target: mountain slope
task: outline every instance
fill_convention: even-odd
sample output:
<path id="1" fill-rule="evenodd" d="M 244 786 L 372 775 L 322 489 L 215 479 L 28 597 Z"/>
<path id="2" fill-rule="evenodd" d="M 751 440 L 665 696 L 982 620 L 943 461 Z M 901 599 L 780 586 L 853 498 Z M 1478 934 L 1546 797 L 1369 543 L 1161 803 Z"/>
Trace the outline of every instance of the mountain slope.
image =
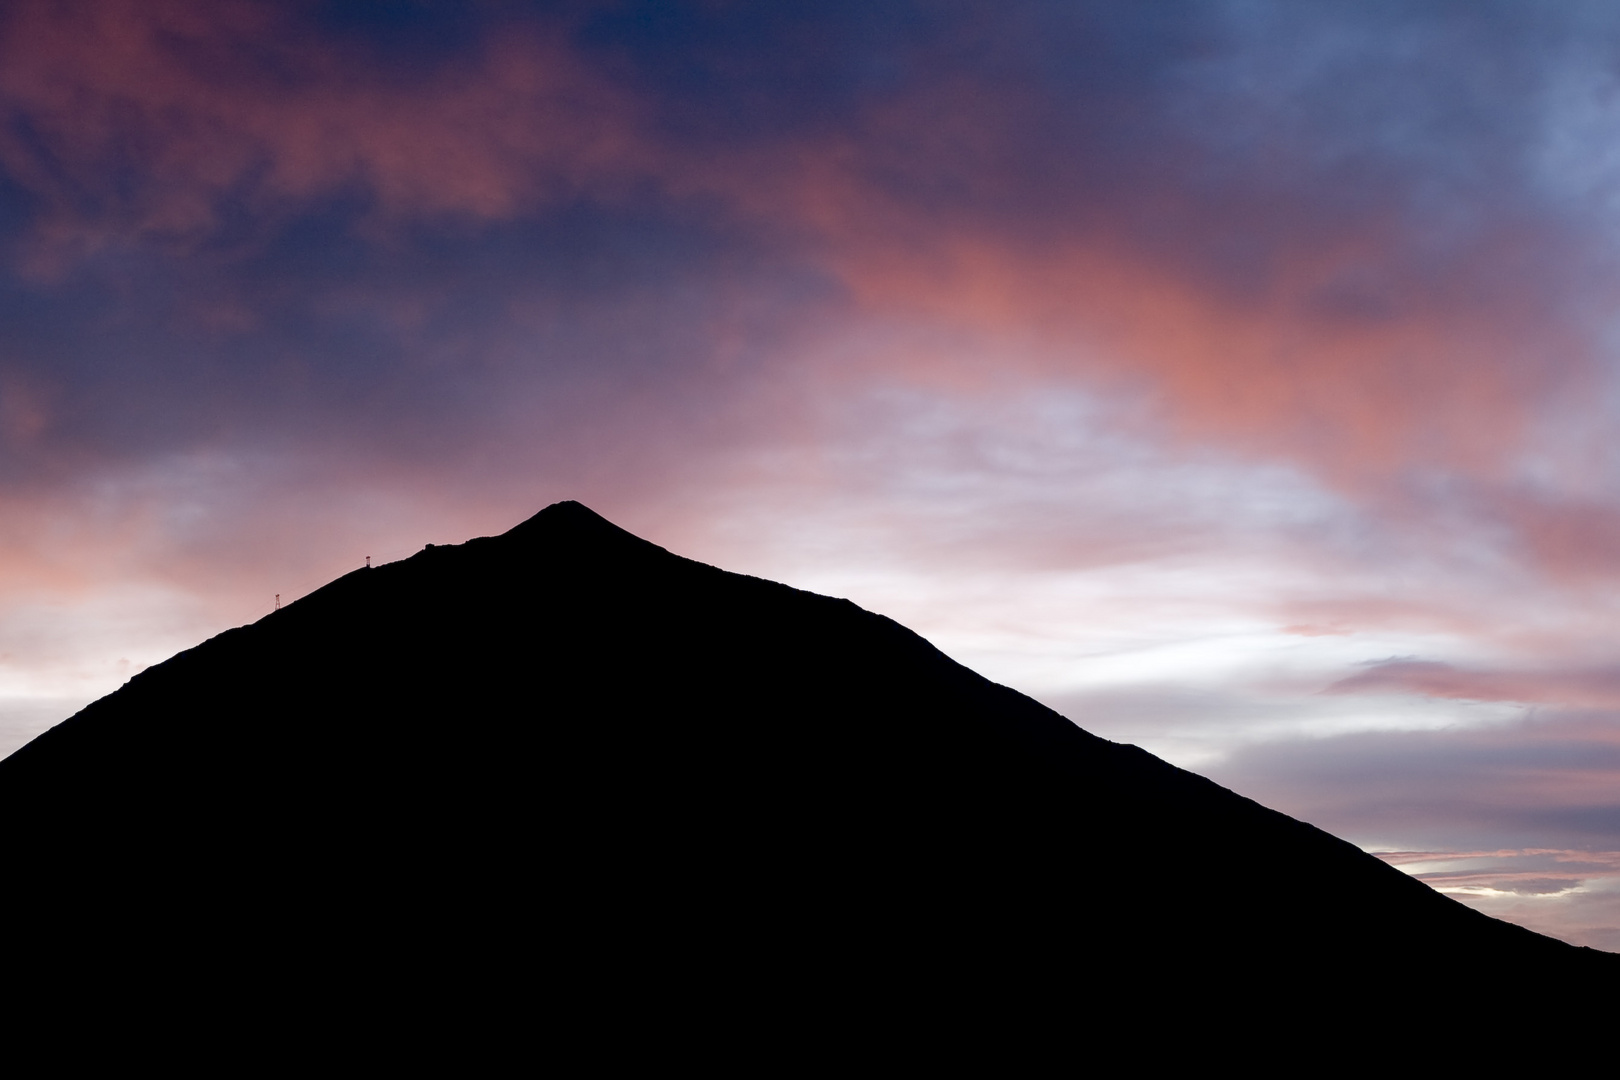
<path id="1" fill-rule="evenodd" d="M 282 610 L 174 656 L 0 762 L 0 812 L 11 830 L 12 901 L 76 919 L 109 945 L 160 931 L 182 953 L 219 941 L 235 970 L 314 951 L 370 973 L 496 962 L 535 966 L 589 997 L 622 995 L 626 978 L 648 993 L 690 994 L 693 972 L 746 991 L 724 1001 L 797 994 L 832 978 L 867 1014 L 891 998 L 1024 1010 L 1149 1009 L 1182 1019 L 1225 1013 L 1238 986 L 1248 1010 L 1381 1016 L 1441 1006 L 1449 986 L 1557 985 L 1581 1002 L 1620 973 L 1620 958 L 1575 948 L 1475 913 L 1345 843 L 1130 747 L 1095 738 L 1038 703 L 974 675 L 901 626 L 848 603 L 687 561 L 623 532 L 577 504 L 560 502 L 507 533 L 349 574 Z"/>

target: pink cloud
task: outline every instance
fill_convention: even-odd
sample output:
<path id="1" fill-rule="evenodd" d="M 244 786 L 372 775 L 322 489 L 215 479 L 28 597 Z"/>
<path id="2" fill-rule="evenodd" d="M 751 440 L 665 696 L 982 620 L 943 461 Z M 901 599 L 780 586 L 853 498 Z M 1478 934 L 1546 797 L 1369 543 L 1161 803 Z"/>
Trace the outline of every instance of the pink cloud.
<path id="1" fill-rule="evenodd" d="M 237 196 L 272 214 L 279 200 L 317 197 L 349 184 L 364 184 L 388 213 L 457 213 L 496 218 L 588 188 L 600 189 L 644 172 L 643 153 L 626 133 L 633 102 L 541 33 L 519 29 L 490 42 L 474 59 L 451 62 L 418 83 L 402 83 L 334 44 L 299 32 L 292 8 L 243 0 L 207 4 L 110 0 L 94 3 L 21 3 L 9 6 L 0 33 L 0 109 L 10 121 L 0 139 L 0 165 L 51 203 L 42 238 L 57 258 L 104 235 L 184 238 L 217 227 L 220 200 Z"/>
<path id="2" fill-rule="evenodd" d="M 215 227 L 221 200 L 244 197 L 262 210 L 361 184 L 385 214 L 463 214 L 497 220 L 575 196 L 624 197 L 648 181 L 679 197 L 720 198 L 743 219 L 792 233 L 846 282 L 864 308 L 1066 342 L 1067 364 L 1100 378 L 1151 382 L 1166 399 L 1180 435 L 1297 457 L 1344 480 L 1391 473 L 1418 459 L 1459 469 L 1492 469 L 1521 442 L 1527 407 L 1577 359 L 1512 281 L 1490 285 L 1467 267 L 1523 263 L 1524 238 L 1507 227 L 1480 235 L 1463 262 L 1429 272 L 1411 265 L 1400 221 L 1312 221 L 1295 207 L 1216 203 L 1189 217 L 1180 170 L 1197 166 L 1187 148 L 1161 147 L 1136 185 L 1067 193 L 1030 178 L 1011 163 L 1029 157 L 1008 119 L 1039 108 L 1023 90 L 964 77 L 934 79 L 913 92 L 869 105 L 857 129 L 690 148 L 650 133 L 647 103 L 589 64 L 554 31 L 501 25 L 476 49 L 406 84 L 329 42 L 300 35 L 290 8 L 245 1 L 205 5 L 110 0 L 101 4 L 13 4 L 0 39 L 0 106 L 13 121 L 0 139 L 0 163 L 55 206 L 41 229 L 41 268 L 108 234 L 182 238 Z M 1244 286 L 1212 277 L 1200 254 L 1248 231 L 1269 237 L 1268 272 Z M 1148 244 L 1142 235 L 1157 216 L 1176 229 L 1174 242 Z M 954 192 L 946 214 L 926 195 L 929 178 Z M 1003 209 L 1022 200 L 1037 204 L 1046 221 Z"/>
<path id="3" fill-rule="evenodd" d="M 6 8 L 0 51 L 0 164 L 44 202 L 30 249 L 35 274 L 60 274 L 86 251 L 122 242 L 186 243 L 213 235 L 233 201 L 262 217 L 354 187 L 374 201 L 375 241 L 390 244 L 387 222 L 445 215 L 499 222 L 583 197 L 628 205 L 648 194 L 712 207 L 837 279 L 861 318 L 914 320 L 986 345 L 954 361 L 925 348 L 861 354 L 857 376 L 928 381 L 970 391 L 1002 370 L 1153 396 L 1157 436 L 1189 451 L 1213 443 L 1256 458 L 1296 461 L 1403 528 L 1431 513 L 1400 487 L 1414 468 L 1466 477 L 1473 515 L 1502 532 L 1530 564 L 1563 579 L 1609 575 L 1620 516 L 1605 500 L 1518 494 L 1504 482 L 1548 403 L 1589 377 L 1593 349 L 1539 270 L 1565 241 L 1527 216 L 1483 223 L 1436 256 L 1395 206 L 1350 211 L 1262 171 L 1244 188 L 1201 194 L 1188 185 L 1208 163 L 1197 142 L 1146 126 L 1136 158 L 1088 126 L 1045 176 L 1039 139 L 1047 103 L 1029 86 L 953 69 L 859 106 L 850 123 L 694 145 L 658 132 L 658 104 L 567 41 L 564 25 L 494 23 L 477 45 L 405 81 L 336 41 L 302 34 L 296 8 L 241 0 L 208 5 L 110 0 L 97 4 L 17 3 Z M 28 386 L 7 399 L 0 436 L 27 441 L 49 421 L 48 395 Z M 223 332 L 254 327 L 255 312 L 237 297 L 191 300 L 190 316 Z M 1260 269 L 1231 269 L 1217 254 L 1251 238 L 1263 252 Z M 836 363 L 785 347 L 777 362 L 824 364 L 831 395 L 846 388 Z M 1309 153 L 1279 133 L 1261 156 L 1296 163 Z M 1299 628 L 1356 625 L 1344 612 L 1290 620 Z M 395 295 L 392 307 L 403 325 L 419 302 Z"/>
<path id="4" fill-rule="evenodd" d="M 1620 669 L 1608 668 L 1496 671 L 1459 668 L 1447 663 L 1413 660 L 1389 660 L 1369 666 L 1366 670 L 1332 684 L 1329 693 L 1402 692 L 1449 699 L 1553 704 L 1571 707 L 1608 709 L 1620 707 Z"/>

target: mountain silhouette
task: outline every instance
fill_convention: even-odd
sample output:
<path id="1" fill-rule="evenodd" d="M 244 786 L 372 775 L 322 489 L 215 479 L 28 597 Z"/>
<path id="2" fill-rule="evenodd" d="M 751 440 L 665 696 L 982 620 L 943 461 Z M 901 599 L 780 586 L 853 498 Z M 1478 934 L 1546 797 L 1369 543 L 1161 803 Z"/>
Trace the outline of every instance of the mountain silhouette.
<path id="1" fill-rule="evenodd" d="M 19 939 L 82 964 L 181 965 L 205 986 L 291 979 L 330 1007 L 344 985 L 366 998 L 471 995 L 502 1016 L 545 998 L 553 1016 L 681 1016 L 686 1033 L 720 1024 L 838 1029 L 932 1016 L 943 1029 L 989 1015 L 1047 1034 L 1149 1015 L 1176 1029 L 1350 1021 L 1398 1025 L 1459 1010 L 1494 1025 L 1509 987 L 1516 1019 L 1553 1009 L 1566 1022 L 1612 997 L 1620 957 L 1571 946 L 1474 912 L 1346 843 L 1131 747 L 1102 740 L 1034 701 L 967 670 L 900 625 L 849 603 L 689 561 L 619 529 L 577 503 L 560 502 L 508 532 L 350 573 L 251 625 L 231 630 L 150 669 L 0 762 L 11 924 L 50 928 Z"/>

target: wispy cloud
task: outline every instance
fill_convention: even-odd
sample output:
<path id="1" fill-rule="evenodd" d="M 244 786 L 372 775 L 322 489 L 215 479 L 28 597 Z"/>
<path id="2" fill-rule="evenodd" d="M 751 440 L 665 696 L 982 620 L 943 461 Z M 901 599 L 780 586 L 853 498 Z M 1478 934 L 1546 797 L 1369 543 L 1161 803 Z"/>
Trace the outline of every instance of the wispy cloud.
<path id="1" fill-rule="evenodd" d="M 1620 852 L 1534 849 L 1442 852 L 1372 852 L 1440 891 L 1498 917 L 1526 921 L 1526 908 L 1536 905 L 1528 920 L 1540 929 L 1575 943 L 1612 951 L 1620 950 Z"/>
<path id="2" fill-rule="evenodd" d="M 1398 691 L 1436 697 L 1470 700 L 1553 704 L 1576 707 L 1614 709 L 1620 706 L 1620 668 L 1551 669 L 1510 671 L 1494 670 L 1469 670 L 1441 662 L 1401 659 L 1370 663 L 1365 670 L 1334 683 L 1329 689 L 1335 693 Z"/>

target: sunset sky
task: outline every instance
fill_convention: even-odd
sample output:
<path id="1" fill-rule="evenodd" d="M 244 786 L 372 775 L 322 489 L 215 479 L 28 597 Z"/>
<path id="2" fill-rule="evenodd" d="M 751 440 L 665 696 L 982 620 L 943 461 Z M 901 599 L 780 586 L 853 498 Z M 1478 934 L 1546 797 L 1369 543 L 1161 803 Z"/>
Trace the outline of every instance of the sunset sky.
<path id="1" fill-rule="evenodd" d="M 1620 951 L 1620 12 L 1613 2 L 1224 0 L 1133 2 L 504 3 L 9 0 L 0 10 L 0 752 L 8 751 L 145 667 L 359 566 L 506 529 L 553 501 L 573 498 L 675 553 L 853 600 L 917 630 L 962 663 L 1044 701 L 1096 734 L 1138 745 L 1385 856 L 1479 909 L 1582 944 Z M 1163 882 L 1197 899 L 1167 850 Z M 289 701 L 286 739 L 307 737 Z"/>

